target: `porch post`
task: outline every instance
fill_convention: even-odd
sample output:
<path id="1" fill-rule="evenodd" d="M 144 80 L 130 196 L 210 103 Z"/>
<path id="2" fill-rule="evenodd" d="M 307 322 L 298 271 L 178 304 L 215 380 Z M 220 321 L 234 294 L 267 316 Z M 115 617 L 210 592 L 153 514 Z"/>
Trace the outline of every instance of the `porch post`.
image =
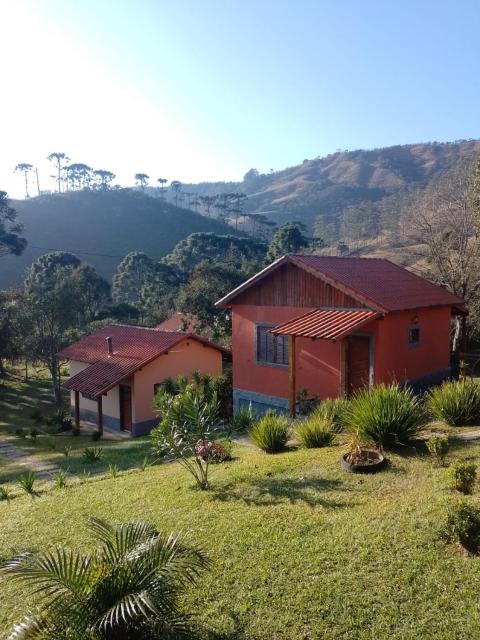
<path id="1" fill-rule="evenodd" d="M 74 393 L 75 401 L 75 426 L 76 430 L 80 430 L 80 408 L 79 391 L 75 391 Z"/>
<path id="2" fill-rule="evenodd" d="M 296 418 L 296 337 L 293 335 L 288 335 L 288 343 L 289 381 L 289 396 L 290 414 L 292 418 Z"/>
<path id="3" fill-rule="evenodd" d="M 103 422 L 102 401 L 102 396 L 100 395 L 97 400 L 97 427 L 100 434 L 103 435 Z"/>

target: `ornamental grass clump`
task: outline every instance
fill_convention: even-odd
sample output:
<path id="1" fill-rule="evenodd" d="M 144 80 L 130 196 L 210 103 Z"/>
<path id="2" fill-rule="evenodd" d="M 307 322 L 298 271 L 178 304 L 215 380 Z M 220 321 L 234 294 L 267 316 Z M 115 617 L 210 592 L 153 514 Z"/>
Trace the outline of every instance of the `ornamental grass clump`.
<path id="1" fill-rule="evenodd" d="M 441 532 L 443 538 L 448 542 L 455 542 L 469 552 L 477 554 L 480 547 L 480 510 L 476 507 L 466 502 L 463 502 L 451 508 L 447 516 L 446 522 Z"/>
<path id="2" fill-rule="evenodd" d="M 328 419 L 314 414 L 298 424 L 295 430 L 295 435 L 300 444 L 306 448 L 319 448 L 332 445 L 335 439 L 335 432 L 332 422 Z"/>
<path id="3" fill-rule="evenodd" d="M 453 489 L 465 494 L 472 494 L 476 480 L 476 475 L 477 475 L 475 463 L 466 461 L 457 461 L 448 471 L 448 475 Z"/>
<path id="4" fill-rule="evenodd" d="M 256 446 L 268 453 L 276 453 L 284 450 L 286 444 L 289 438 L 291 429 L 290 423 L 287 417 L 283 415 L 278 415 L 272 410 L 269 411 L 253 425 L 249 431 L 249 435 Z"/>
<path id="5" fill-rule="evenodd" d="M 422 404 L 410 388 L 394 384 L 389 385 L 381 384 L 369 390 L 365 389 L 357 392 L 351 400 L 346 419 L 350 430 L 358 435 L 362 441 L 372 442 L 381 447 L 400 443 L 404 444 L 409 442 L 428 423 L 428 417 Z"/>
<path id="6" fill-rule="evenodd" d="M 440 386 L 432 389 L 427 396 L 427 406 L 430 414 L 435 420 L 442 421 L 451 426 L 458 426 L 480 424 L 480 386 L 475 380 L 467 379 L 458 381 L 451 381 L 445 382 Z"/>
<path id="7" fill-rule="evenodd" d="M 311 415 L 330 422 L 333 430 L 339 434 L 346 426 L 350 404 L 348 400 L 343 398 L 334 398 L 336 399 L 327 398 L 320 403 L 315 409 Z"/>
<path id="8" fill-rule="evenodd" d="M 426 445 L 429 452 L 439 466 L 445 466 L 445 460 L 449 450 L 449 441 L 448 436 L 444 435 L 433 435 L 426 441 Z"/>

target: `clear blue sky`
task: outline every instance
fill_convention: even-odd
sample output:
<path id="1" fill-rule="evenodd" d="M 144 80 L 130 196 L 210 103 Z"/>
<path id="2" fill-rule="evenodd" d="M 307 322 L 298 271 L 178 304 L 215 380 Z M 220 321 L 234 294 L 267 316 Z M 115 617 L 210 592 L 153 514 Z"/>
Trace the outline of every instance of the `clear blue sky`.
<path id="1" fill-rule="evenodd" d="M 367 148 L 432 140 L 442 141 L 480 136 L 480 0 L 425 0 L 393 2 L 382 0 L 151 0 L 5 0 L 0 7 L 3 94 L 10 94 L 7 106 L 2 98 L 3 139 L 0 160 L 0 186 L 14 195 L 21 195 L 21 180 L 11 172 L 17 162 L 38 163 L 44 188 L 53 186 L 45 157 L 50 151 L 65 150 L 73 161 L 113 170 L 122 184 L 132 183 L 136 171 L 183 181 L 238 179 L 253 165 L 261 171 L 275 170 L 341 149 Z"/>

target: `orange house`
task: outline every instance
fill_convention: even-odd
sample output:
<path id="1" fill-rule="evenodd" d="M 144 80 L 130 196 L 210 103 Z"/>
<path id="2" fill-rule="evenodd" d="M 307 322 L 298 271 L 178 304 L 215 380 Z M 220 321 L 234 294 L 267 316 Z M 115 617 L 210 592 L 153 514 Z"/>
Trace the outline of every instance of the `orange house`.
<path id="1" fill-rule="evenodd" d="M 407 383 L 418 389 L 440 382 L 450 375 L 450 335 L 452 314 L 466 315 L 464 301 L 440 287 L 387 260 L 362 258 L 294 255 L 285 255 L 217 302 L 218 307 L 232 309 L 232 335 L 234 410 L 250 405 L 259 413 L 271 408 L 295 413 L 297 392 L 302 389 L 322 399 L 347 395 L 364 386 L 395 381 Z"/>
<path id="2" fill-rule="evenodd" d="M 230 357 L 230 352 L 195 335 L 180 331 L 172 331 L 125 325 L 110 325 L 64 349 L 59 355 L 69 360 L 70 377 L 65 386 L 71 391 L 71 409 L 78 427 L 81 421 L 96 422 L 100 430 L 104 425 L 111 428 L 131 432 L 132 436 L 146 435 L 158 421 L 152 405 L 156 386 L 168 377 L 189 376 L 195 371 L 213 376 L 222 374 L 223 359 Z"/>

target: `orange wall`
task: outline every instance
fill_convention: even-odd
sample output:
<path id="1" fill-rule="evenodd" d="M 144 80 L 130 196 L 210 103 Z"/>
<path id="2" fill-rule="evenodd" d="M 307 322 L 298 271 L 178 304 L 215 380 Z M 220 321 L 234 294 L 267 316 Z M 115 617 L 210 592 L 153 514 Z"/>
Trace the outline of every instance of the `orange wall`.
<path id="1" fill-rule="evenodd" d="M 389 314 L 385 317 L 362 327 L 359 332 L 372 334 L 374 338 L 374 383 L 414 379 L 450 367 L 450 307 L 441 308 L 423 309 Z M 233 305 L 232 318 L 233 388 L 284 398 L 288 398 L 288 369 L 257 364 L 255 350 L 255 323 L 269 322 L 279 324 L 310 310 L 306 308 L 241 305 Z M 297 390 L 306 387 L 311 394 L 317 394 L 321 399 L 341 395 L 341 343 L 321 340 L 297 339 Z M 408 346 L 408 330 L 416 316 L 418 318 L 421 332 L 420 343 L 416 346 Z"/>
<path id="2" fill-rule="evenodd" d="M 222 371 L 222 354 L 216 349 L 206 346 L 192 339 L 186 339 L 172 348 L 167 354 L 159 357 L 134 375 L 133 422 L 137 423 L 154 419 L 156 415 L 151 408 L 154 395 L 154 385 L 161 382 L 168 377 L 175 378 L 180 375 L 189 376 L 195 371 L 211 375 L 220 375 Z"/>
<path id="3" fill-rule="evenodd" d="M 401 382 L 421 377 L 429 373 L 446 369 L 450 366 L 450 336 L 451 316 L 450 307 L 436 307 L 388 314 L 383 320 L 373 322 L 371 328 L 375 338 L 375 382 L 389 382 L 395 380 Z M 408 330 L 417 316 L 420 329 L 420 343 L 415 346 L 408 345 Z M 367 331 L 369 327 L 361 330 Z"/>
<path id="4" fill-rule="evenodd" d="M 255 323 L 270 322 L 278 324 L 310 310 L 306 308 L 241 305 L 235 305 L 233 309 L 232 326 L 233 381 L 234 388 L 261 393 L 266 395 L 287 398 L 289 393 L 288 378 L 288 368 L 256 364 L 255 348 Z M 318 394 L 320 398 L 334 397 L 340 394 L 340 378 L 341 346 L 339 342 L 323 341 L 315 341 L 301 338 L 296 341 L 297 389 L 307 388 L 310 394 Z"/>

